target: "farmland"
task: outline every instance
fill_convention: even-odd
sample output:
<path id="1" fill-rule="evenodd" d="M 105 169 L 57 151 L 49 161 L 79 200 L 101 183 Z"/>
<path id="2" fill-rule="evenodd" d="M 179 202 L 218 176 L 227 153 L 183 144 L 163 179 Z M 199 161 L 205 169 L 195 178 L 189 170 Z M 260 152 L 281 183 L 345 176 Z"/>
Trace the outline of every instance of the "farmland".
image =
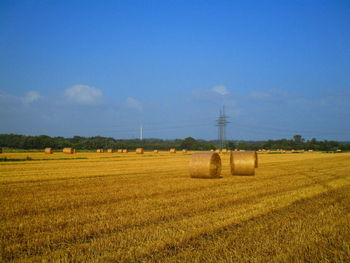
<path id="1" fill-rule="evenodd" d="M 188 164 L 191 153 L 146 152 L 142 156 L 131 152 L 126 154 L 118 153 L 83 153 L 71 154 L 55 153 L 49 156 L 42 153 L 2 153 L 0 159 L 5 157 L 10 161 L 0 162 L 0 261 L 11 262 L 191 262 L 350 262 L 350 153 L 259 154 L 259 165 L 254 176 L 230 176 L 229 154 L 222 154 L 222 179 L 193 179 L 188 176 Z"/>

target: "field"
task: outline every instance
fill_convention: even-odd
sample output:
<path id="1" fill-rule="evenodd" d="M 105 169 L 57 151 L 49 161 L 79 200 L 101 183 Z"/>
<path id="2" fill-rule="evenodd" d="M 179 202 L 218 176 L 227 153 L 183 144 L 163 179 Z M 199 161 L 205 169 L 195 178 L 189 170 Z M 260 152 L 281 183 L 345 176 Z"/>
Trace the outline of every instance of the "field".
<path id="1" fill-rule="evenodd" d="M 0 163 L 0 262 L 350 262 L 350 153 L 259 154 L 259 166 L 255 176 L 230 176 L 229 155 L 222 155 L 223 170 L 221 179 L 190 179 L 188 173 L 188 164 L 191 154 L 161 152 L 157 154 L 146 152 L 142 156 L 131 152 L 126 154 L 116 153 L 79 153 L 72 155 L 60 153 L 49 155 L 42 153 L 2 153 L 0 158 L 7 157 L 8 161 Z"/>

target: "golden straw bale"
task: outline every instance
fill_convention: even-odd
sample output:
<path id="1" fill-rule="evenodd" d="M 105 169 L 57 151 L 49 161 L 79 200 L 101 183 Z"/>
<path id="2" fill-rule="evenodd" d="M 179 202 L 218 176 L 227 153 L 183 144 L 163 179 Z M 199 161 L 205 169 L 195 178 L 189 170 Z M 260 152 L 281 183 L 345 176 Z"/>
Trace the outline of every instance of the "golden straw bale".
<path id="1" fill-rule="evenodd" d="M 220 155 L 221 151 L 222 150 L 218 149 L 214 151 L 216 152 L 214 153 L 219 153 Z"/>
<path id="2" fill-rule="evenodd" d="M 193 154 L 190 160 L 189 167 L 189 172 L 191 177 L 194 178 L 218 178 L 220 177 L 221 169 L 221 159 L 218 153 L 212 152 L 198 152 Z"/>
<path id="3" fill-rule="evenodd" d="M 157 150 L 152 151 L 155 153 L 156 153 L 160 152 Z"/>
<path id="4" fill-rule="evenodd" d="M 226 149 L 222 149 L 222 153 L 225 153 L 223 154 L 228 153 L 228 150 Z"/>
<path id="5" fill-rule="evenodd" d="M 176 153 L 176 149 L 175 148 L 171 148 L 170 151 L 170 153 Z"/>
<path id="6" fill-rule="evenodd" d="M 122 152 L 124 153 L 128 153 L 128 150 L 127 149 L 123 149 Z"/>
<path id="7" fill-rule="evenodd" d="M 137 148 L 136 150 L 136 154 L 144 154 L 144 149 L 142 148 Z"/>
<path id="8" fill-rule="evenodd" d="M 185 149 L 182 150 L 183 153 L 187 153 L 187 150 Z"/>
<path id="9" fill-rule="evenodd" d="M 122 153 L 124 151 L 122 149 L 118 149 L 117 151 L 118 153 Z"/>
<path id="10" fill-rule="evenodd" d="M 337 149 L 336 152 L 342 152 L 342 150 L 341 149 Z"/>
<path id="11" fill-rule="evenodd" d="M 51 148 L 45 148 L 44 152 L 47 154 L 52 154 L 53 153 L 53 149 Z"/>
<path id="12" fill-rule="evenodd" d="M 258 165 L 257 153 L 254 151 L 246 151 L 244 152 L 233 152 L 230 157 L 231 173 L 233 175 L 254 175 L 255 173 L 255 169 Z"/>
<path id="13" fill-rule="evenodd" d="M 104 151 L 104 149 L 97 149 L 97 153 L 103 153 Z"/>
<path id="14" fill-rule="evenodd" d="M 214 152 L 214 149 L 209 150 L 212 152 Z"/>
<path id="15" fill-rule="evenodd" d="M 73 154 L 75 151 L 75 149 L 70 147 L 66 147 L 68 148 L 63 148 L 63 153 L 69 154 Z"/>
<path id="16" fill-rule="evenodd" d="M 107 152 L 109 153 L 113 153 L 114 151 L 114 149 L 108 149 Z"/>

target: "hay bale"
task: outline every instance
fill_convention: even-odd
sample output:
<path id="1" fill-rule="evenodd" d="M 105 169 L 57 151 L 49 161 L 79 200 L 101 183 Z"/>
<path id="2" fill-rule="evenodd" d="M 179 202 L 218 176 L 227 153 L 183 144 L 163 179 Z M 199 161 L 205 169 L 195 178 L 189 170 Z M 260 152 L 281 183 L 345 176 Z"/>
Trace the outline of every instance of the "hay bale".
<path id="1" fill-rule="evenodd" d="M 117 151 L 118 153 L 122 153 L 123 151 L 123 149 L 118 149 Z"/>
<path id="2" fill-rule="evenodd" d="M 255 173 L 255 168 L 258 167 L 258 162 L 257 153 L 254 151 L 248 151 L 242 152 L 238 151 L 240 152 L 233 152 L 230 157 L 231 173 L 233 175 L 254 175 Z"/>
<path id="3" fill-rule="evenodd" d="M 45 148 L 44 153 L 47 154 L 52 154 L 53 153 L 53 149 L 51 148 Z"/>
<path id="4" fill-rule="evenodd" d="M 68 148 L 63 148 L 63 153 L 70 154 L 71 154 L 75 153 L 75 149 L 70 147 L 66 147 Z"/>
<path id="5" fill-rule="evenodd" d="M 122 152 L 124 153 L 128 153 L 128 150 L 127 149 L 123 149 Z"/>
<path id="6" fill-rule="evenodd" d="M 176 153 L 176 149 L 175 148 L 171 148 L 170 151 L 170 153 Z"/>
<path id="7" fill-rule="evenodd" d="M 214 153 L 219 153 L 220 155 L 221 151 L 222 150 L 218 149 L 214 151 L 216 152 Z"/>
<path id="8" fill-rule="evenodd" d="M 212 152 L 214 152 L 214 149 L 209 150 Z"/>
<path id="9" fill-rule="evenodd" d="M 224 154 L 228 153 L 228 150 L 226 149 L 222 149 L 222 153 Z"/>
<path id="10" fill-rule="evenodd" d="M 199 152 L 193 154 L 190 160 L 189 167 L 189 172 L 191 177 L 194 178 L 218 178 L 220 177 L 221 169 L 221 159 L 218 153 L 210 152 Z"/>
<path id="11" fill-rule="evenodd" d="M 137 148 L 136 150 L 136 154 L 144 154 L 144 149 L 142 148 Z"/>
<path id="12" fill-rule="evenodd" d="M 114 149 L 108 149 L 107 152 L 109 153 L 113 153 L 114 151 Z"/>
<path id="13" fill-rule="evenodd" d="M 156 153 L 160 152 L 157 150 L 152 151 L 155 153 Z"/>
<path id="14" fill-rule="evenodd" d="M 182 150 L 183 153 L 187 153 L 187 150 L 185 149 Z"/>
<path id="15" fill-rule="evenodd" d="M 104 149 L 97 149 L 97 153 L 103 153 L 104 151 Z"/>

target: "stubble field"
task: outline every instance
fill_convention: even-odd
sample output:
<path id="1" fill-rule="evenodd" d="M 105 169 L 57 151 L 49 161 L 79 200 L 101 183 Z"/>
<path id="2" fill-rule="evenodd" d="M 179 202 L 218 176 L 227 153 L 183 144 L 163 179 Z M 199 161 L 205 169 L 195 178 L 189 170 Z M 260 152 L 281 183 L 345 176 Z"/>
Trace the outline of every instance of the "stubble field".
<path id="1" fill-rule="evenodd" d="M 188 173 L 188 164 L 191 154 L 161 152 L 157 154 L 147 152 L 143 155 L 114 153 L 79 153 L 71 155 L 60 153 L 49 155 L 42 153 L 2 153 L 0 158 L 25 159 L 28 155 L 33 160 L 0 162 L 0 262 L 302 262 L 350 262 L 350 153 L 259 154 L 259 166 L 255 176 L 230 176 L 229 155 L 221 155 L 223 167 L 221 179 L 190 179 Z"/>

